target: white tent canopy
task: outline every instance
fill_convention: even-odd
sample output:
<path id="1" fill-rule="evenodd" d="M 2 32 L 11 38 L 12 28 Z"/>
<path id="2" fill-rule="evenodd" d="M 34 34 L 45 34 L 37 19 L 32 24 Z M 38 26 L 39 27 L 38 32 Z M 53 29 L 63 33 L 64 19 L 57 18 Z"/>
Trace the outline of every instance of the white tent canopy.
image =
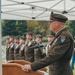
<path id="1" fill-rule="evenodd" d="M 58 13 L 66 15 L 69 19 L 70 20 L 75 20 L 75 0 L 2 0 L 1 7 L 2 5 L 1 10 L 2 19 L 15 20 L 49 20 L 50 16 L 50 12 L 53 11 L 56 13 Z"/>

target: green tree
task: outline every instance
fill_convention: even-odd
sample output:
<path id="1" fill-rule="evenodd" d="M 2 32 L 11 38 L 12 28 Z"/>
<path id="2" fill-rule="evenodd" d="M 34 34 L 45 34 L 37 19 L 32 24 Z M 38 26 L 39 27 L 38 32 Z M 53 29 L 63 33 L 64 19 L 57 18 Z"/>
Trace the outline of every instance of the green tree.
<path id="1" fill-rule="evenodd" d="M 67 21 L 65 25 L 70 32 L 72 33 L 72 29 L 73 30 L 71 26 L 72 21 L 71 23 L 71 21 Z"/>
<path id="2" fill-rule="evenodd" d="M 16 30 L 18 34 L 18 35 L 22 36 L 22 35 L 26 34 L 27 30 L 27 21 L 22 21 L 18 20 L 17 22 L 16 20 Z"/>
<path id="3" fill-rule="evenodd" d="M 34 34 L 42 34 L 40 31 L 40 30 L 37 26 L 34 30 Z"/>
<path id="4" fill-rule="evenodd" d="M 38 23 L 38 21 L 34 21 L 30 20 L 31 21 L 27 21 L 28 27 L 28 31 L 33 32 L 34 32 L 34 29 L 39 26 Z"/>
<path id="5" fill-rule="evenodd" d="M 41 31 L 42 35 L 46 36 L 49 32 L 50 34 L 50 30 L 49 23 L 48 21 L 39 21 L 38 24 L 40 26 L 38 26 L 40 29 L 40 33 Z"/>
<path id="6" fill-rule="evenodd" d="M 28 27 L 28 31 L 33 32 L 33 33 L 38 32 L 39 29 L 40 34 L 41 32 L 43 36 L 44 34 L 44 36 L 50 32 L 49 29 L 49 22 L 47 21 L 27 21 Z"/>
<path id="7" fill-rule="evenodd" d="M 75 20 L 74 20 L 72 21 L 71 22 L 70 28 L 71 26 L 72 29 L 72 33 L 74 37 L 75 35 Z"/>
<path id="8" fill-rule="evenodd" d="M 10 35 L 8 36 L 12 35 L 16 36 L 17 35 L 16 28 L 15 26 L 16 22 L 15 20 L 2 20 L 2 36 L 5 36 Z"/>
<path id="9" fill-rule="evenodd" d="M 14 20 L 2 20 L 2 35 L 5 36 L 9 35 L 10 37 L 11 35 L 16 36 L 21 35 L 21 36 L 25 34 L 27 31 L 27 21 Z"/>

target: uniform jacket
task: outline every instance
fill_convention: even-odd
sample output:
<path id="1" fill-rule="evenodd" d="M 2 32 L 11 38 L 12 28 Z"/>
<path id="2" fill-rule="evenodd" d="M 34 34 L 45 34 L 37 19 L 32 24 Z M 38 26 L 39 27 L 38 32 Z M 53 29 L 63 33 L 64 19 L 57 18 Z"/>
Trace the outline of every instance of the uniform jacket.
<path id="1" fill-rule="evenodd" d="M 24 53 L 25 49 L 25 44 L 21 44 L 19 52 L 19 60 L 25 60 L 25 51 Z"/>
<path id="2" fill-rule="evenodd" d="M 48 51 L 50 47 L 50 43 L 52 42 L 49 42 L 45 48 L 46 50 L 46 56 L 48 53 Z"/>
<path id="3" fill-rule="evenodd" d="M 9 53 L 9 60 L 14 60 L 14 50 L 15 44 L 13 43 L 10 44 Z"/>
<path id="4" fill-rule="evenodd" d="M 34 60 L 37 61 L 44 58 L 46 54 L 46 53 L 43 52 L 43 47 L 39 48 L 34 49 Z M 39 45 L 42 45 L 42 43 L 39 43 Z"/>
<path id="5" fill-rule="evenodd" d="M 30 62 L 34 62 L 34 49 L 27 49 L 30 47 L 34 46 L 36 43 L 33 41 L 29 41 L 27 45 L 25 47 L 25 60 Z"/>
<path id="6" fill-rule="evenodd" d="M 19 60 L 19 55 L 20 47 L 21 45 L 19 44 L 15 44 L 14 53 L 14 60 Z"/>
<path id="7" fill-rule="evenodd" d="M 8 62 L 9 58 L 9 54 L 10 44 L 7 44 L 6 49 L 6 59 Z"/>
<path id="8" fill-rule="evenodd" d="M 43 59 L 39 61 L 32 63 L 31 66 L 32 70 L 35 71 L 42 68 L 47 66 L 50 65 L 50 69 L 51 71 L 49 75 L 73 75 L 70 65 L 70 61 L 73 53 L 73 44 L 74 46 L 73 37 L 72 36 L 66 28 L 63 29 L 58 32 L 53 40 L 50 45 L 51 45 L 50 49 L 49 50 L 48 55 Z"/>

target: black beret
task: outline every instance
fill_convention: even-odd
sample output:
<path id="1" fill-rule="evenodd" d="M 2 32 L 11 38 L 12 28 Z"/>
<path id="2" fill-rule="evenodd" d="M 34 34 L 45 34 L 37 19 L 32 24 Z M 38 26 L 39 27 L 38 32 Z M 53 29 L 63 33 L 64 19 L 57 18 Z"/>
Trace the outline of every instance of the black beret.
<path id="1" fill-rule="evenodd" d="M 51 21 L 58 21 L 64 23 L 69 19 L 67 17 L 60 14 L 56 14 L 52 12 L 51 11 L 50 20 Z"/>
<path id="2" fill-rule="evenodd" d="M 42 38 L 42 36 L 41 35 L 37 35 L 36 38 Z"/>
<path id="3" fill-rule="evenodd" d="M 9 38 L 6 38 L 6 40 L 9 40 Z"/>
<path id="4" fill-rule="evenodd" d="M 26 40 L 25 37 L 20 37 L 21 40 Z"/>
<path id="5" fill-rule="evenodd" d="M 19 40 L 19 36 L 16 36 L 13 38 Z"/>
<path id="6" fill-rule="evenodd" d="M 8 37 L 14 39 L 14 36 L 13 36 Z"/>
<path id="7" fill-rule="evenodd" d="M 33 33 L 32 32 L 29 32 L 25 34 L 28 35 L 33 36 Z"/>

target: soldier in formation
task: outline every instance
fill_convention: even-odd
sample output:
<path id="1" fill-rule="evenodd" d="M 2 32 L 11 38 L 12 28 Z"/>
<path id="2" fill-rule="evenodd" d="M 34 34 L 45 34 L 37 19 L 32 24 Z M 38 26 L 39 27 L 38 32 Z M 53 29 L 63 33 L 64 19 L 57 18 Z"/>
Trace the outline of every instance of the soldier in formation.
<path id="1" fill-rule="evenodd" d="M 31 47 L 35 45 L 36 43 L 33 39 L 33 33 L 29 32 L 26 34 L 27 43 L 26 41 L 25 52 L 25 60 L 30 62 L 34 62 L 34 49 L 28 49 Z"/>
<path id="2" fill-rule="evenodd" d="M 12 35 L 9 39 L 10 43 L 9 54 L 9 60 L 14 60 L 14 48 L 15 46 L 14 41 L 14 37 Z"/>
<path id="3" fill-rule="evenodd" d="M 43 58 L 44 58 L 46 53 L 44 53 L 43 49 L 44 51 L 44 47 L 39 48 L 41 47 L 37 48 L 34 50 L 34 60 L 37 61 Z M 37 35 L 35 40 L 36 40 L 37 45 L 42 45 L 42 36 L 41 35 Z"/>
<path id="4" fill-rule="evenodd" d="M 25 60 L 25 38 L 23 37 L 21 37 L 19 41 L 20 41 L 20 45 L 19 54 L 19 60 Z"/>
<path id="5" fill-rule="evenodd" d="M 19 38 L 17 35 L 15 38 L 14 36 L 14 45 L 15 43 L 14 52 L 14 60 L 19 60 L 19 51 L 20 49 Z"/>
<path id="6" fill-rule="evenodd" d="M 8 37 L 6 40 L 6 60 L 9 61 L 9 54 L 10 42 Z"/>

